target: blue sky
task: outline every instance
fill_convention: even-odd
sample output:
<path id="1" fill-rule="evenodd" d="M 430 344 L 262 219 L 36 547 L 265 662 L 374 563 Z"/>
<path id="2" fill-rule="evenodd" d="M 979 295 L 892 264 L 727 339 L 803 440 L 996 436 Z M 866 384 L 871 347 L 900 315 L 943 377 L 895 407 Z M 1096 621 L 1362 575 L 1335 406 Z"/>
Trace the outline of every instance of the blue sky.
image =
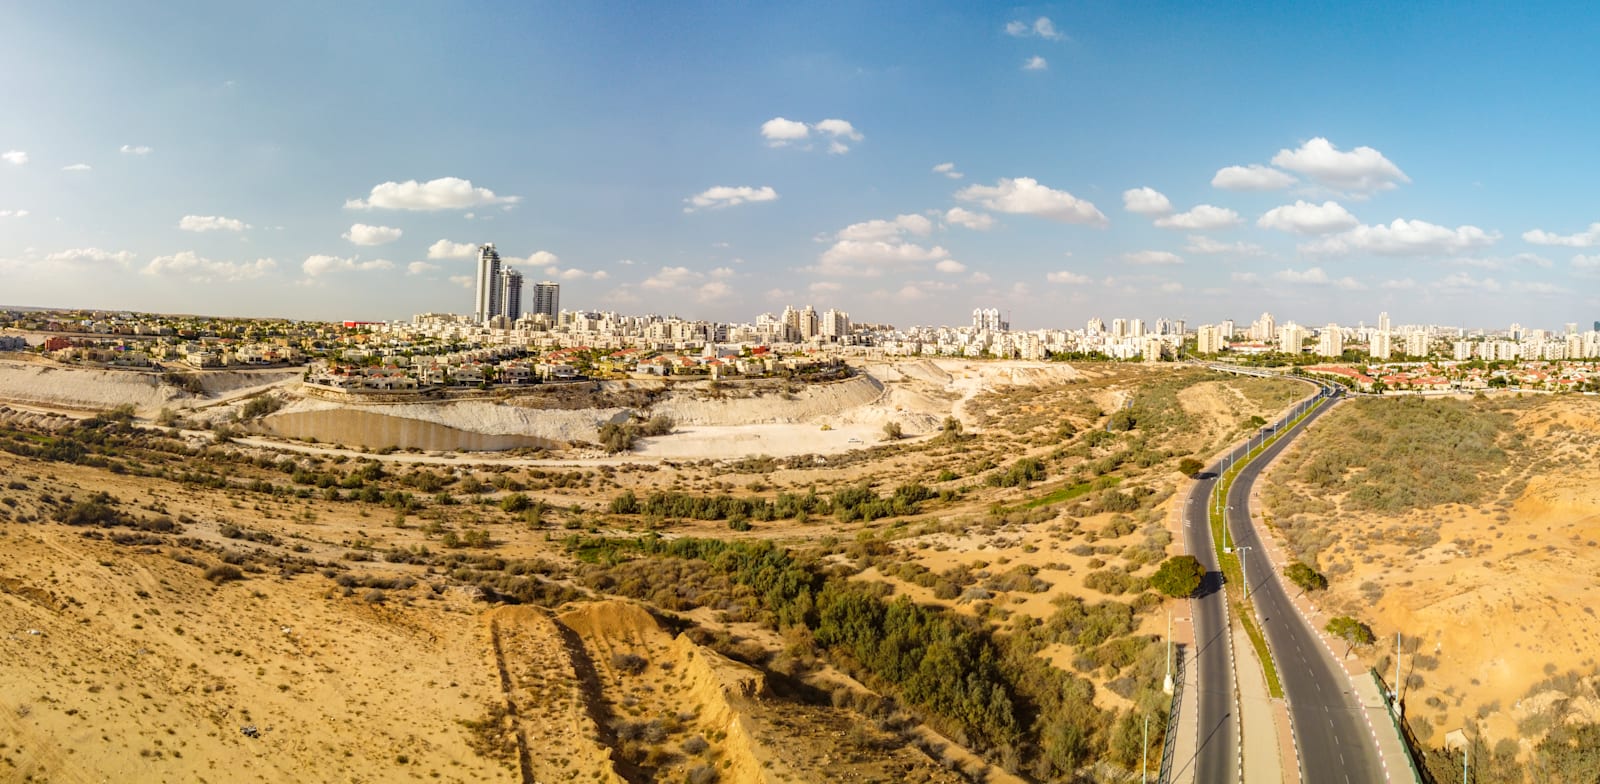
<path id="1" fill-rule="evenodd" d="M 471 308 L 465 245 L 491 241 L 531 279 L 559 279 L 565 307 L 744 321 L 787 304 L 845 308 L 858 322 L 964 323 L 973 307 L 1001 307 L 1020 328 L 1081 326 L 1088 317 L 1248 321 L 1264 309 L 1308 324 L 1372 322 L 1386 309 L 1397 323 L 1558 326 L 1600 320 L 1600 156 L 1594 155 L 1597 16 L 1584 4 L 1294 4 L 1092 3 L 1015 6 L 969 3 L 439 3 L 127 4 L 13 4 L 0 25 L 0 303 L 371 320 Z"/>

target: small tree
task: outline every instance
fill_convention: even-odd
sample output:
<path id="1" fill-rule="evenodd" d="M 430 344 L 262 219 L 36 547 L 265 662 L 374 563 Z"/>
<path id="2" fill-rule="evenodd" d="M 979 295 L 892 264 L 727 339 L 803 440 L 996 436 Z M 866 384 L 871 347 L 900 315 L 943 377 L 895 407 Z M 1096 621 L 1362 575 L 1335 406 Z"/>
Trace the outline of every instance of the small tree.
<path id="1" fill-rule="evenodd" d="M 1203 462 L 1198 459 L 1191 457 L 1181 459 L 1178 465 L 1178 471 L 1185 476 L 1193 477 L 1201 472 L 1205 467 Z"/>
<path id="2" fill-rule="evenodd" d="M 1375 641 L 1375 637 L 1369 626 L 1350 616 L 1338 616 L 1331 619 L 1325 628 L 1331 634 L 1346 641 L 1350 647 L 1346 650 L 1346 655 L 1356 646 L 1369 645 Z"/>
<path id="3" fill-rule="evenodd" d="M 1298 586 L 1305 592 L 1326 589 L 1328 585 L 1327 578 L 1303 562 L 1296 561 L 1285 568 L 1284 575 Z"/>
<path id="4" fill-rule="evenodd" d="M 1169 597 L 1179 598 L 1191 596 L 1199 589 L 1206 570 L 1193 555 L 1181 555 L 1167 558 L 1150 579 L 1150 585 Z"/>
<path id="5" fill-rule="evenodd" d="M 903 437 L 902 427 L 898 422 L 890 421 L 885 424 L 883 429 L 885 436 L 885 440 L 898 440 Z"/>

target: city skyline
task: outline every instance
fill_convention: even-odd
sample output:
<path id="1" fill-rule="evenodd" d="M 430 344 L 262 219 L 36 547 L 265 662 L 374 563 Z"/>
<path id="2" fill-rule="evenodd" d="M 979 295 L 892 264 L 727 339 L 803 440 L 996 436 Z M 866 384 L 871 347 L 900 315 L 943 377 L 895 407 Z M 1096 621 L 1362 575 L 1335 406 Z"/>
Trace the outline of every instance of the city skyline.
<path id="1" fill-rule="evenodd" d="M 740 321 L 808 302 L 891 324 L 962 324 L 974 308 L 995 308 L 1020 329 L 1071 328 L 1092 317 L 1182 318 L 1192 327 L 1271 309 L 1310 327 L 1368 321 L 1382 309 L 1409 323 L 1500 329 L 1513 322 L 1551 330 L 1600 318 L 1600 216 L 1582 192 L 1600 165 L 1572 156 L 1598 111 L 1580 98 L 1595 22 L 1578 7 L 1529 9 L 1511 21 L 1487 9 L 1353 5 L 1326 12 L 1284 8 L 1227 13 L 1172 4 L 1144 8 L 994 7 L 930 4 L 751 9 L 700 4 L 626 12 L 484 4 L 464 7 L 407 6 L 374 32 L 366 8 L 299 6 L 289 13 L 198 6 L 178 19 L 154 19 L 135 8 L 21 8 L 0 36 L 0 79 L 17 110 L 0 117 L 0 276 L 8 305 L 191 312 L 199 301 L 218 315 L 394 320 L 416 312 L 466 310 L 479 244 L 499 243 L 508 265 L 567 287 L 568 307 Z M 477 46 L 498 53 L 493 66 L 463 54 Z"/>

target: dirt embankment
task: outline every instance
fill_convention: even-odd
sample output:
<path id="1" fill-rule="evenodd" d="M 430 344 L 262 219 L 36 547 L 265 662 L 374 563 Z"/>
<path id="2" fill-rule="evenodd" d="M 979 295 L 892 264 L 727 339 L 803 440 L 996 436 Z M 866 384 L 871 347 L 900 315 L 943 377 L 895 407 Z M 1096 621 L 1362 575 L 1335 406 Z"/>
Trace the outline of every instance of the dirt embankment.
<path id="1" fill-rule="evenodd" d="M 112 370 L 41 363 L 0 360 L 0 399 L 44 407 L 80 410 L 101 410 L 131 403 L 140 416 L 153 416 L 162 408 L 184 408 L 205 405 L 221 399 L 248 394 L 287 382 L 299 376 L 300 369 L 245 371 L 200 371 L 188 373 L 199 380 L 201 394 L 192 394 L 163 380 L 161 373 L 144 370 Z"/>
<path id="2" fill-rule="evenodd" d="M 719 426 L 779 423 L 805 423 L 822 417 L 836 415 L 873 402 L 882 394 L 884 384 L 869 375 L 862 375 L 841 381 L 809 385 L 796 384 L 789 388 L 763 387 L 754 395 L 732 395 L 700 385 L 676 389 L 651 408 L 649 413 L 669 416 L 678 424 Z"/>

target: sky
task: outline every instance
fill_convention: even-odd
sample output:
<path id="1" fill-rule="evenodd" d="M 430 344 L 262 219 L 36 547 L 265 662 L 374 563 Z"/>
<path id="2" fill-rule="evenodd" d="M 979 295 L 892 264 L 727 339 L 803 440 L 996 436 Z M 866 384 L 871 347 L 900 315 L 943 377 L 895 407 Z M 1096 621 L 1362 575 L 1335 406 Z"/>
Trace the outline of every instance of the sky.
<path id="1" fill-rule="evenodd" d="M 1476 328 L 1588 326 L 1600 318 L 1600 156 L 1595 155 L 1600 17 L 1582 3 L 1065 3 L 1034 5 L 959 2 L 713 3 L 12 3 L 0 12 L 0 304 L 318 319 L 402 320 L 417 312 L 471 312 L 474 245 L 489 241 L 530 280 L 560 281 L 563 308 L 746 322 L 789 305 L 847 310 L 855 321 L 901 325 L 966 324 L 973 308 L 1000 308 L 1017 328 L 1080 328 L 1089 317 L 1249 321 L 1263 311 L 1305 324 L 1433 323 Z"/>

